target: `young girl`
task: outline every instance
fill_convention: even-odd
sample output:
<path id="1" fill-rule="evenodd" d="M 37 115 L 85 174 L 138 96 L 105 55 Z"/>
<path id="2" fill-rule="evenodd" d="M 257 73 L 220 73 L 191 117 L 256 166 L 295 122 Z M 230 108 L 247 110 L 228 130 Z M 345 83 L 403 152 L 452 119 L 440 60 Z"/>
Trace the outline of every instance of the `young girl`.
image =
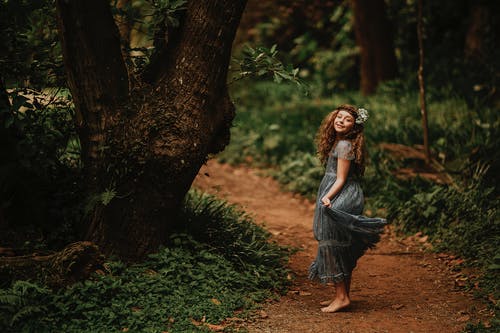
<path id="1" fill-rule="evenodd" d="M 364 123 L 368 117 L 367 111 L 350 105 L 342 105 L 326 116 L 323 121 L 317 134 L 318 153 L 322 163 L 326 163 L 326 172 L 319 186 L 313 223 L 313 230 L 315 238 L 319 242 L 317 256 L 309 269 L 309 279 L 319 278 L 322 283 L 335 282 L 336 295 L 333 301 L 323 302 L 322 312 L 335 312 L 347 307 L 350 303 L 349 296 L 352 272 L 358 260 L 368 248 L 372 248 L 380 239 L 380 235 L 386 223 L 386 219 L 362 217 L 364 198 L 358 180 L 364 173 L 364 137 L 363 133 Z"/>

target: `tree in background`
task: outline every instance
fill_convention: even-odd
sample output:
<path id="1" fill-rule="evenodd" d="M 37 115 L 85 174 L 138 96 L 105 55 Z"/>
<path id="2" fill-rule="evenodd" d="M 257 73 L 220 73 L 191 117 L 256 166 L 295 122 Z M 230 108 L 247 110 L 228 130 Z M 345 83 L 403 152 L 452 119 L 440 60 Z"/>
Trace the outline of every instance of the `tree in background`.
<path id="1" fill-rule="evenodd" d="M 374 93 L 377 87 L 380 82 L 396 78 L 398 72 L 397 67 L 397 62 L 394 50 L 394 42 L 392 25 L 387 16 L 386 7 L 384 0 L 351 0 L 351 4 L 354 12 L 354 26 L 356 34 L 356 40 L 360 50 L 360 88 L 362 93 L 366 95 Z"/>
<path id="2" fill-rule="evenodd" d="M 467 24 L 465 32 L 464 45 L 464 57 L 466 62 L 470 65 L 470 69 L 472 73 L 476 72 L 476 82 L 474 82 L 473 90 L 480 92 L 482 91 L 484 96 L 496 103 L 496 107 L 500 107 L 500 93 L 497 88 L 500 69 L 500 52 L 498 48 L 500 40 L 500 3 L 492 1 L 474 1 L 470 0 L 468 3 L 468 10 L 469 16 L 466 20 Z M 485 82 L 484 78 L 491 78 Z"/>
<path id="3" fill-rule="evenodd" d="M 418 14 L 417 33 L 419 48 L 419 65 L 418 70 L 419 92 L 420 110 L 421 110 L 423 133 L 423 144 L 425 156 L 426 163 L 430 164 L 431 157 L 429 145 L 428 124 L 428 119 L 426 99 L 425 89 L 424 72 L 424 54 L 423 37 L 424 33 L 423 18 L 423 0 L 418 0 Z"/>
<path id="4" fill-rule="evenodd" d="M 108 1 L 102 0 L 77 0 L 68 2 L 60 0 L 57 4 L 59 27 L 68 82 L 76 108 L 76 123 L 82 147 L 81 157 L 84 163 L 89 193 L 95 196 L 94 206 L 90 210 L 87 238 L 97 243 L 104 251 L 131 257 L 137 257 L 155 250 L 167 239 L 169 226 L 195 176 L 209 154 L 221 151 L 229 141 L 229 129 L 235 112 L 227 92 L 226 79 L 232 43 L 246 1 L 210 0 L 188 1 L 183 11 L 175 34 L 168 34 L 168 41 L 157 48 L 144 72 L 149 75 L 131 77 L 122 56 L 118 29 L 113 19 Z"/>

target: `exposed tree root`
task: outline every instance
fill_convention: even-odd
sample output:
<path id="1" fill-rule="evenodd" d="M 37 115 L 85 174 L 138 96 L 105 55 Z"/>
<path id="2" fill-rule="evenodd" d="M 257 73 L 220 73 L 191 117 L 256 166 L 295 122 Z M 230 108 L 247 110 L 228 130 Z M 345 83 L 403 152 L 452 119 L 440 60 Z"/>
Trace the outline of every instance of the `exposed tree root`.
<path id="1" fill-rule="evenodd" d="M 8 285 L 12 280 L 35 280 L 44 283 L 53 288 L 56 288 L 68 285 L 87 278 L 93 272 L 103 264 L 104 258 L 100 253 L 98 248 L 94 243 L 84 241 L 72 243 L 59 252 L 49 255 L 40 256 L 35 254 L 22 256 L 4 257 L 0 257 L 0 281 L 4 284 Z"/>

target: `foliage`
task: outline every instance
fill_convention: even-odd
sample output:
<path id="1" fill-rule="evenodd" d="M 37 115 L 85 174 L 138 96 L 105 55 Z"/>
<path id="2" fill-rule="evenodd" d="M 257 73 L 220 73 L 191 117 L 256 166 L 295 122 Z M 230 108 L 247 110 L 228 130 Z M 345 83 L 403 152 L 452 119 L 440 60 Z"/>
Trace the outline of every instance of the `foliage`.
<path id="1" fill-rule="evenodd" d="M 287 270 L 282 266 L 286 259 L 286 250 L 269 241 L 269 233 L 252 223 L 250 218 L 237 208 L 208 195 L 193 191 L 189 194 L 179 221 L 185 228 L 172 235 L 170 246 L 162 249 L 140 264 L 129 265 L 116 261 L 106 263 L 106 272 L 101 271 L 91 279 L 57 291 L 49 290 L 31 283 L 19 281 L 9 288 L 0 291 L 0 307 L 4 310 L 0 314 L 2 332 L 52 332 L 56 331 L 73 332 L 89 331 L 96 332 L 110 332 L 127 330 L 131 332 L 186 332 L 209 331 L 203 323 L 216 324 L 233 315 L 235 310 L 247 310 L 253 307 L 255 302 L 273 296 L 273 292 L 282 292 L 287 284 Z M 197 321 L 202 326 L 194 326 Z"/>
<path id="2" fill-rule="evenodd" d="M 121 26 L 126 26 L 128 29 L 128 36 L 121 35 L 122 48 L 127 51 L 127 56 L 125 60 L 129 68 L 130 74 L 142 74 L 153 57 L 157 56 L 155 47 L 160 43 L 167 43 L 173 34 L 175 29 L 179 27 L 181 18 L 186 8 L 187 0 L 135 0 L 124 2 L 114 0 L 111 4 L 111 9 L 116 23 Z"/>
<path id="3" fill-rule="evenodd" d="M 13 327 L 21 325 L 26 318 L 30 318 L 33 320 L 40 320 L 42 315 L 47 311 L 47 299 L 50 295 L 50 290 L 47 289 L 26 281 L 16 281 L 11 288 L 4 290 L 0 289 L 0 327 L 3 327 L 5 332 L 9 331 L 8 327 Z"/>
<path id="4" fill-rule="evenodd" d="M 0 2 L 0 28 L 2 32 L 0 39 L 0 94 L 7 94 L 12 106 L 0 109 L 0 132 L 9 138 L 2 149 L 2 163 L 0 167 L 0 209 L 2 217 L 2 229 L 0 236 L 4 246 L 22 247 L 22 243 L 35 235 L 41 242 L 34 242 L 38 248 L 50 243 L 57 248 L 74 237 L 70 227 L 74 221 L 75 213 L 75 195 L 77 191 L 75 184 L 79 173 L 79 143 L 73 124 L 73 111 L 71 103 L 64 88 L 65 84 L 62 56 L 56 25 L 54 0 L 26 1 L 6 1 Z M 30 248 L 35 244 L 27 243 Z"/>
<path id="5" fill-rule="evenodd" d="M 285 189 L 294 192 L 298 193 L 311 198 L 316 193 L 317 187 L 323 175 L 324 171 L 317 157 L 309 153 L 294 152 L 284 158 L 278 171 L 273 170 L 270 172 L 277 180 L 285 185 Z"/>
<path id="6" fill-rule="evenodd" d="M 352 12 L 349 7 L 342 5 L 338 5 L 333 11 L 329 19 L 329 25 L 335 26 L 336 30 L 332 35 L 330 44 L 326 47 L 319 46 L 312 51 L 308 58 L 309 69 L 310 73 L 304 72 L 300 73 L 305 77 L 310 77 L 311 81 L 315 82 L 319 93 L 323 96 L 327 96 L 332 93 L 358 87 L 359 80 L 357 59 L 359 51 L 354 39 L 353 22 Z M 295 46 L 291 53 L 292 56 L 300 52 L 305 49 L 304 45 L 311 45 L 313 39 L 308 32 L 294 40 Z"/>
<path id="7" fill-rule="evenodd" d="M 8 109 L 0 110 L 2 122 L 0 126 L 15 133 L 15 141 L 9 144 L 10 157 L 4 161 L 0 169 L 0 202 L 6 222 L 10 227 L 7 231 L 3 231 L 1 238 L 4 244 L 18 247 L 21 245 L 12 243 L 11 234 L 18 228 L 27 228 L 42 234 L 41 243 L 48 242 L 57 247 L 65 244 L 75 236 L 70 226 L 74 224 L 78 214 L 78 188 L 76 183 L 80 172 L 80 147 L 73 123 L 73 106 L 61 89 L 47 89 L 43 92 L 30 89 L 21 88 L 10 90 L 9 97 L 12 101 L 12 106 Z"/>
<path id="8" fill-rule="evenodd" d="M 65 165 L 69 167 L 79 167 L 79 153 L 80 149 L 77 136 L 72 122 L 74 115 L 74 111 L 71 101 L 63 95 L 68 93 L 57 88 L 47 89 L 43 92 L 30 89 L 23 88 L 19 89 L 12 89 L 9 93 L 9 97 L 13 102 L 10 110 L 6 109 L 2 110 L 7 116 L 4 123 L 5 128 L 13 127 L 20 137 L 17 148 L 21 165 L 27 168 L 36 169 L 42 175 L 48 175 L 59 165 Z"/>
<path id="9" fill-rule="evenodd" d="M 424 2 L 424 27 L 425 71 L 426 81 L 434 86 L 445 85 L 450 85 L 470 102 L 478 99 L 489 100 L 498 84 L 498 78 L 497 74 L 500 64 L 500 52 L 493 41 L 498 39 L 498 20 L 494 13 L 498 13 L 500 6 L 495 2 L 439 1 Z M 416 1 L 396 0 L 391 0 L 386 2 L 388 14 L 395 27 L 395 45 L 399 68 L 403 77 L 414 76 L 418 59 L 418 45 L 415 37 L 416 27 L 416 14 L 417 6 Z M 480 58 L 468 57 L 464 52 L 464 44 L 468 31 L 473 27 L 475 14 L 473 8 L 475 4 L 483 6 L 491 13 L 490 19 L 480 18 L 483 31 L 480 32 L 484 40 L 479 42 L 482 48 L 483 54 Z"/>
<path id="10" fill-rule="evenodd" d="M 243 270 L 255 271 L 258 267 L 275 268 L 276 272 L 267 274 L 277 274 L 272 278 L 279 282 L 283 276 L 282 266 L 284 265 L 288 250 L 269 241 L 270 233 L 253 223 L 251 218 L 236 207 L 230 205 L 214 196 L 191 189 L 185 200 L 185 205 L 180 214 L 176 233 L 189 233 L 195 241 L 211 245 L 211 251 L 219 253 Z M 264 284 L 272 284 L 272 281 L 261 280 Z"/>
<path id="11" fill-rule="evenodd" d="M 284 52 L 285 61 L 298 65 L 301 69 L 298 74 L 301 78 L 314 83 L 323 96 L 327 95 L 340 90 L 353 89 L 359 86 L 358 66 L 356 61 L 358 50 L 355 44 L 352 15 L 350 7 L 346 1 L 281 1 L 265 2 L 257 4 L 252 4 L 251 13 L 244 15 L 242 25 L 248 24 L 245 20 L 255 20 L 250 24 L 253 28 L 248 31 L 248 42 L 269 47 L 274 44 Z"/>
<path id="12" fill-rule="evenodd" d="M 13 85 L 19 87 L 31 87 L 39 90 L 47 86 L 58 86 L 63 84 L 64 78 L 62 56 L 56 27 L 55 14 L 55 7 L 52 0 L 31 1 L 27 0 L 6 0 L 0 2 L 0 29 L 2 33 L 0 40 L 0 68 L 1 76 L 7 86 Z"/>
<path id="13" fill-rule="evenodd" d="M 294 0 L 290 1 L 276 0 L 249 4 L 251 10 L 242 19 L 242 43 L 248 42 L 269 47 L 275 43 L 289 59 L 284 59 L 300 67 L 299 77 L 314 83 L 317 91 L 324 97 L 343 91 L 350 91 L 359 88 L 359 51 L 356 46 L 351 5 L 349 1 Z M 497 46 L 499 26 L 498 14 L 500 7 L 498 3 L 490 1 L 471 2 L 467 1 L 432 1 L 424 3 L 424 27 L 425 73 L 426 81 L 433 86 L 450 86 L 471 104 L 478 99 L 491 105 L 498 101 L 497 93 L 500 52 Z M 418 62 L 418 46 L 416 34 L 417 2 L 405 0 L 387 0 L 385 4 L 388 17 L 392 24 L 394 43 L 400 78 L 405 82 L 413 81 L 416 88 L 415 76 Z M 480 56 L 471 56 L 463 51 L 472 30 L 477 34 L 474 46 L 480 49 Z M 474 10 L 476 6 L 484 9 L 480 15 Z"/>
<path id="14" fill-rule="evenodd" d="M 177 16 L 179 12 L 185 10 L 186 0 L 151 0 L 150 2 L 153 9 L 153 17 L 151 23 L 151 29 L 153 30 L 153 34 L 158 30 L 168 29 L 168 27 L 175 27 L 179 26 L 179 20 Z"/>
<path id="15" fill-rule="evenodd" d="M 415 193 L 410 199 L 397 207 L 390 207 L 390 218 L 405 231 L 413 232 L 420 230 L 432 236 L 438 249 L 451 251 L 461 256 L 486 267 L 493 265 L 494 255 L 500 255 L 500 224 L 498 208 L 500 203 L 500 199 L 495 197 L 493 188 L 488 188 L 486 184 L 475 183 L 468 185 L 463 185 L 458 188 L 448 186 L 434 185 L 424 191 Z"/>
<path id="16" fill-rule="evenodd" d="M 270 86 L 268 83 L 260 82 L 250 86 L 235 86 L 232 91 L 232 95 L 239 107 L 234 124 L 231 143 L 220 156 L 221 160 L 233 163 L 241 163 L 247 160 L 262 166 L 269 165 L 281 165 L 286 157 L 293 154 L 313 153 L 315 149 L 313 139 L 323 117 L 338 105 L 348 103 L 364 107 L 370 111 L 370 118 L 367 122 L 365 132 L 370 156 L 378 154 L 377 144 L 383 142 L 393 142 L 411 146 L 421 142 L 421 122 L 417 91 L 412 91 L 411 84 L 400 81 L 392 81 L 381 86 L 377 95 L 364 97 L 355 92 L 347 92 L 327 98 L 321 98 L 315 85 L 311 85 L 311 95 L 297 94 L 296 88 L 291 85 Z M 500 119 L 495 109 L 478 104 L 470 106 L 464 99 L 456 95 L 448 86 L 440 88 L 429 88 L 428 95 L 430 134 L 434 156 L 453 174 L 471 176 L 478 161 L 491 165 L 485 176 L 490 180 L 497 180 L 496 175 L 492 170 L 497 169 L 500 158 L 498 150 L 494 148 L 500 144 L 497 133 L 500 123 Z"/>
<path id="17" fill-rule="evenodd" d="M 254 49 L 247 44 L 242 50 L 240 59 L 233 59 L 238 68 L 237 75 L 232 79 L 235 81 L 249 77 L 262 77 L 271 76 L 276 83 L 280 83 L 285 80 L 297 83 L 299 85 L 301 84 L 297 76 L 299 70 L 298 68 L 294 68 L 290 65 L 285 66 L 277 57 L 278 52 L 275 44 L 269 49 L 261 46 Z"/>

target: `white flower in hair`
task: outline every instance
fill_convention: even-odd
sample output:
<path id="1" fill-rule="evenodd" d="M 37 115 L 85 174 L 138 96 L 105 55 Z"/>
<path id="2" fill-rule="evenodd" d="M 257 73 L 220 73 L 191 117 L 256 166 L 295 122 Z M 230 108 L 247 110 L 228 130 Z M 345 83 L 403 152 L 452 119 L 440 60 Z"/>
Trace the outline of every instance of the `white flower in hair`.
<path id="1" fill-rule="evenodd" d="M 363 108 L 359 108 L 357 111 L 357 117 L 355 121 L 358 124 L 363 124 L 368 119 L 369 115 L 367 110 Z"/>

